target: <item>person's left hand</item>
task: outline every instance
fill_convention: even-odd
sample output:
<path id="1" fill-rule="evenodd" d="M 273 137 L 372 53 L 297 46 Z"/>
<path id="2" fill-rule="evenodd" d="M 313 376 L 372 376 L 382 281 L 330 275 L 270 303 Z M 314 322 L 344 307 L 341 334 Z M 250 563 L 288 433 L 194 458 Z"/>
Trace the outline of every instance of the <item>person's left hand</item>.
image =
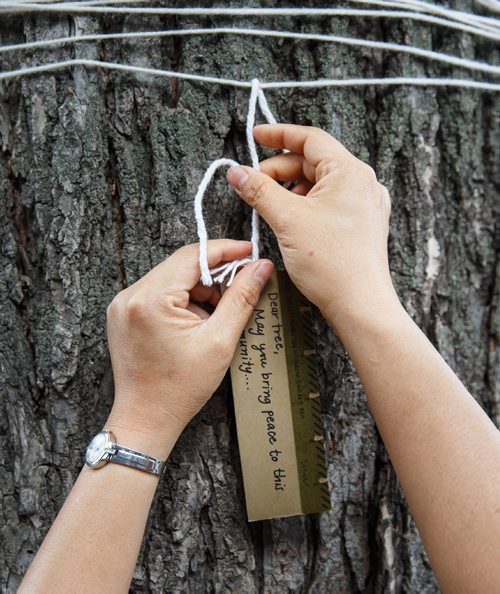
<path id="1" fill-rule="evenodd" d="M 182 248 L 135 283 L 117 295 L 107 311 L 108 337 L 115 383 L 115 402 L 106 427 L 115 431 L 118 440 L 127 438 L 131 447 L 146 447 L 152 455 L 165 456 L 171 446 L 169 434 L 178 434 L 217 389 L 229 366 L 241 334 L 273 269 L 273 263 L 267 260 L 260 260 L 247 266 L 240 271 L 222 297 L 217 286 L 206 287 L 200 284 L 199 245 L 193 244 Z M 211 268 L 223 262 L 248 256 L 252 246 L 248 242 L 228 240 L 217 240 L 208 242 L 208 263 Z M 216 310 L 210 315 L 196 303 L 210 303 Z M 146 439 L 131 439 L 140 434 Z"/>

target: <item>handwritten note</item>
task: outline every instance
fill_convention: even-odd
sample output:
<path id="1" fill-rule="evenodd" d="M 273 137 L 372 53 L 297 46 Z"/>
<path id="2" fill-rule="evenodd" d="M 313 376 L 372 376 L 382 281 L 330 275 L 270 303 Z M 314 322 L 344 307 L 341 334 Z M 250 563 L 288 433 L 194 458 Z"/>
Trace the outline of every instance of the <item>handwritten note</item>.
<path id="1" fill-rule="evenodd" d="M 302 513 L 298 471 L 284 335 L 284 323 L 277 272 L 271 278 L 241 337 L 231 367 L 231 373 L 240 455 L 242 467 L 248 517 L 249 521 L 294 515 Z"/>

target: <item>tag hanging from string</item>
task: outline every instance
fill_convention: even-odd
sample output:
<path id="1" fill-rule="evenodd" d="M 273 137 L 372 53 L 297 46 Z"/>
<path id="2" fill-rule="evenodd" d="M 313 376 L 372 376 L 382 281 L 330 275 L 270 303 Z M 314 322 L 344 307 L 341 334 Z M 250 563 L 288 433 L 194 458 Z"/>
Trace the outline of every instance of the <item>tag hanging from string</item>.
<path id="1" fill-rule="evenodd" d="M 323 441 L 323 430 L 312 326 L 311 305 L 299 292 L 283 270 L 273 272 L 241 337 L 231 365 L 231 378 L 248 519 L 252 521 L 325 511 L 331 508 Z M 217 283 L 223 284 L 223 290 L 231 284 L 239 268 L 259 258 L 259 218 L 256 210 L 252 211 L 251 257 L 229 262 L 210 270 L 207 261 L 207 245 L 208 237 L 202 211 L 202 202 L 206 190 L 218 167 L 240 165 L 232 159 L 222 158 L 211 163 L 202 180 L 195 198 L 195 212 L 200 242 L 200 261 L 201 281 L 207 286 Z M 253 169 L 260 169 L 253 132 L 257 102 L 268 123 L 276 123 L 257 79 L 252 81 L 246 128 L 247 145 Z"/>
<path id="2" fill-rule="evenodd" d="M 276 270 L 272 275 L 240 339 L 231 366 L 231 374 L 239 450 L 243 475 L 248 521 L 322 512 L 331 509 L 331 505 L 324 448 L 324 432 L 321 412 L 319 387 L 316 366 L 311 304 L 300 294 L 284 270 Z"/>

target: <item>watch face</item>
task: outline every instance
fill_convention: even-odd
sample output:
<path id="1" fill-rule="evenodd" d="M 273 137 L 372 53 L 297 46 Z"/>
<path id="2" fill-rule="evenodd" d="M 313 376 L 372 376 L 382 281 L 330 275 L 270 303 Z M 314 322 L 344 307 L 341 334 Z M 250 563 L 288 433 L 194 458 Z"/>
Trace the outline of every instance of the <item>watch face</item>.
<path id="1" fill-rule="evenodd" d="M 108 437 L 105 432 L 101 432 L 95 436 L 89 445 L 86 452 L 86 463 L 92 467 L 96 466 L 102 459 L 106 452 L 106 448 L 108 443 Z"/>

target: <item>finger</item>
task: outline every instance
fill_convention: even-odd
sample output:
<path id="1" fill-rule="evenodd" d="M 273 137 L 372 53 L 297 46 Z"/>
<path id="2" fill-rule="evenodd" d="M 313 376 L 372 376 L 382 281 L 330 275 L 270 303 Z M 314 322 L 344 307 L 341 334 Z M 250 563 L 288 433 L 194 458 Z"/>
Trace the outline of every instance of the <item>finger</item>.
<path id="1" fill-rule="evenodd" d="M 215 306 L 220 299 L 220 288 L 216 285 L 208 286 L 198 283 L 191 291 L 191 299 L 198 302 L 203 303 L 209 303 Z"/>
<path id="2" fill-rule="evenodd" d="M 203 320 L 208 320 L 206 319 L 210 318 L 210 314 L 201 307 L 195 303 L 189 302 L 186 309 L 193 313 Z"/>
<path id="3" fill-rule="evenodd" d="M 236 276 L 230 287 L 226 290 L 214 312 L 204 326 L 211 332 L 216 333 L 223 338 L 224 342 L 234 349 L 258 301 L 260 294 L 270 277 L 274 268 L 273 262 L 267 260 L 258 260 L 242 269 Z"/>
<path id="4" fill-rule="evenodd" d="M 262 171 L 277 181 L 286 181 L 295 180 L 304 176 L 312 182 L 316 182 L 316 169 L 309 163 L 305 160 L 303 156 L 295 153 L 287 153 L 285 154 L 278 154 L 263 161 L 259 164 Z"/>
<path id="5" fill-rule="evenodd" d="M 148 282 L 158 289 L 176 291 L 191 291 L 198 283 L 200 278 L 199 255 L 199 244 L 191 244 L 181 248 L 153 269 L 145 278 L 149 277 Z M 251 242 L 222 239 L 209 241 L 207 245 L 207 254 L 208 264 L 211 268 L 223 262 L 247 257 L 251 250 Z M 183 295 L 183 307 L 187 306 L 188 295 Z"/>
<path id="6" fill-rule="evenodd" d="M 221 298 L 220 286 L 217 286 L 215 292 L 214 290 L 213 296 L 209 299 L 208 303 L 215 307 L 219 302 Z"/>
<path id="7" fill-rule="evenodd" d="M 304 178 L 302 178 L 291 190 L 291 192 L 297 195 L 306 196 L 312 188 L 313 186 L 314 185 Z"/>
<path id="8" fill-rule="evenodd" d="M 321 162 L 330 161 L 341 163 L 354 157 L 343 145 L 325 131 L 318 128 L 288 124 L 264 124 L 254 128 L 254 137 L 259 144 L 274 148 L 286 149 L 294 153 L 303 154 L 305 158 L 312 166 L 317 167 Z"/>
<path id="9" fill-rule="evenodd" d="M 272 228 L 275 233 L 279 235 L 283 218 L 283 214 L 296 206 L 299 200 L 293 193 L 287 190 L 266 174 L 248 167 L 239 166 L 230 168 L 227 174 L 228 181 L 245 201 L 251 206 L 256 209 Z"/>

